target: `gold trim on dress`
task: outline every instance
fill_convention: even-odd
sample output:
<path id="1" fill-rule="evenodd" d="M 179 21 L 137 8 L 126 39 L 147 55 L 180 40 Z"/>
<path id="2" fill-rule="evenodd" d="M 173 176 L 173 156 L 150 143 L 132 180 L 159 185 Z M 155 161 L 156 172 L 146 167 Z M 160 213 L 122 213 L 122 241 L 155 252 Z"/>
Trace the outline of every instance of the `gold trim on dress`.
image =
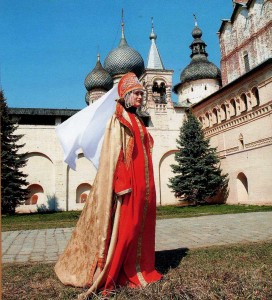
<path id="1" fill-rule="evenodd" d="M 145 165 L 145 175 L 146 189 L 145 204 L 144 202 L 143 218 L 140 231 L 137 247 L 137 253 L 136 266 L 137 276 L 142 286 L 144 287 L 148 284 L 145 280 L 142 273 L 140 263 L 141 259 L 142 243 L 142 239 L 143 231 L 145 224 L 148 206 L 149 194 L 149 175 L 148 158 L 145 147 L 144 142 L 144 132 L 141 123 L 137 117 L 135 117 L 138 127 L 140 131 L 140 135 L 142 143 L 144 155 Z"/>

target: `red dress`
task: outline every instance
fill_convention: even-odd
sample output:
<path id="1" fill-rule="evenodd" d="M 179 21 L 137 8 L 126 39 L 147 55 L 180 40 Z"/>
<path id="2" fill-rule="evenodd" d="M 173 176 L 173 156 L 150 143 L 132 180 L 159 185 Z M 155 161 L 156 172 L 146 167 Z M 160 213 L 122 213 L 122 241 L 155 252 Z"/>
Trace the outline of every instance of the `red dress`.
<path id="1" fill-rule="evenodd" d="M 156 211 L 156 199 L 152 161 L 151 154 L 150 137 L 145 127 L 135 114 L 128 112 L 131 122 L 130 130 L 134 137 L 134 142 L 132 158 L 128 167 L 126 167 L 122 158 L 122 152 L 116 168 L 115 181 L 114 189 L 118 192 L 122 189 L 126 191 L 131 187 L 131 192 L 127 193 L 123 196 L 117 242 L 107 278 L 104 286 L 104 290 L 112 290 L 121 285 L 129 285 L 132 287 L 141 286 L 145 286 L 149 283 L 159 280 L 162 276 L 155 269 L 155 233 Z"/>

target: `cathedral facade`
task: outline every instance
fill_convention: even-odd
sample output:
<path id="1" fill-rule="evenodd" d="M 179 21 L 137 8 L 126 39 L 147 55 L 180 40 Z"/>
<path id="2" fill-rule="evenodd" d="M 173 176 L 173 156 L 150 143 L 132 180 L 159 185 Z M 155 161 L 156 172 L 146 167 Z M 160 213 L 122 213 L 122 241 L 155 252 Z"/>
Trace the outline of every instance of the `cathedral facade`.
<path id="1" fill-rule="evenodd" d="M 195 114 L 203 125 L 205 135 L 211 139 L 211 145 L 217 147 L 223 170 L 230 175 L 228 203 L 272 204 L 270 183 L 272 171 L 271 149 L 272 145 L 271 98 L 271 18 L 271 1 L 256 0 L 254 1 L 236 1 L 231 20 L 223 20 L 219 33 L 221 56 L 221 70 L 208 60 L 205 43 L 202 39 L 202 32 L 196 21 L 192 34 L 193 40 L 191 46 L 191 63 L 181 72 L 179 84 L 173 85 L 172 79 L 173 71 L 165 68 L 156 43 L 156 36 L 153 24 L 150 36 L 150 49 L 146 67 L 140 54 L 128 45 L 125 36 L 124 26 L 122 22 L 122 35 L 118 46 L 109 53 L 102 66 L 99 54 L 94 69 L 86 76 L 85 85 L 87 91 L 85 99 L 87 106 L 91 104 L 118 82 L 122 75 L 130 71 L 134 72 L 146 88 L 144 104 L 138 112 L 154 139 L 153 162 L 158 205 L 176 204 L 180 201 L 175 198 L 168 186 L 169 178 L 173 176 L 170 165 L 174 162 L 174 154 L 177 150 L 176 141 L 188 107 L 192 106 Z M 97 169 L 80 153 L 78 157 L 76 172 L 69 168 L 63 161 L 63 153 L 55 133 L 56 126 L 78 111 L 74 110 L 31 109 L 12 108 L 10 114 L 18 123 L 18 134 L 23 134 L 24 152 L 28 152 L 28 163 L 24 171 L 28 176 L 30 196 L 26 203 L 17 208 L 17 212 L 28 212 L 40 209 L 77 210 L 82 208 L 93 183 Z M 247 19 L 247 35 L 240 36 L 240 32 L 245 25 L 243 17 Z M 171 98 L 172 89 L 178 96 L 178 103 L 173 102 Z"/>

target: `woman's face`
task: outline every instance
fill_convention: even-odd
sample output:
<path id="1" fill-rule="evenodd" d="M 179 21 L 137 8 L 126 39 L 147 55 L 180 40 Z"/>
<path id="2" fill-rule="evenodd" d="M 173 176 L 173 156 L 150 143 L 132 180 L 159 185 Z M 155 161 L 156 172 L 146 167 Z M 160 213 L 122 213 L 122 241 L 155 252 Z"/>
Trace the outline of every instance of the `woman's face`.
<path id="1" fill-rule="evenodd" d="M 137 108 L 137 107 L 141 106 L 141 105 L 143 101 L 143 91 L 139 90 L 136 90 L 132 92 L 130 98 L 131 96 L 130 101 L 132 106 Z"/>

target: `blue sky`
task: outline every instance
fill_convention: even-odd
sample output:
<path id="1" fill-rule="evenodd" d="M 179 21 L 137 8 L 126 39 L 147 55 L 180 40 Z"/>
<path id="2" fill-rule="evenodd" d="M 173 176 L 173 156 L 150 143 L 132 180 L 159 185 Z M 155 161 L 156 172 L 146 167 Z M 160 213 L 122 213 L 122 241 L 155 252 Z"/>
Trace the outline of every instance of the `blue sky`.
<path id="1" fill-rule="evenodd" d="M 203 32 L 203 39 L 207 45 L 208 58 L 218 66 L 220 65 L 220 55 L 218 38 L 216 33 L 220 27 L 222 19 L 230 18 L 232 11 L 232 0 L 167 0 L 133 0 L 4 0 L 0 0 L 0 15 L 1 25 L 0 29 L 1 43 L 0 53 L 1 85 L 5 93 L 9 107 L 62 108 L 76 108 L 80 109 L 85 107 L 85 93 L 84 80 L 86 76 L 95 66 L 98 51 L 103 62 L 109 51 L 118 46 L 121 34 L 121 11 L 124 7 L 125 34 L 128 44 L 141 54 L 146 64 L 150 45 L 151 17 L 154 17 L 154 25 L 157 36 L 157 45 L 166 69 L 174 70 L 173 84 L 177 84 L 182 70 L 190 61 L 190 51 L 189 46 L 192 41 L 191 33 L 194 26 L 193 14 L 196 14 L 199 26 Z"/>

